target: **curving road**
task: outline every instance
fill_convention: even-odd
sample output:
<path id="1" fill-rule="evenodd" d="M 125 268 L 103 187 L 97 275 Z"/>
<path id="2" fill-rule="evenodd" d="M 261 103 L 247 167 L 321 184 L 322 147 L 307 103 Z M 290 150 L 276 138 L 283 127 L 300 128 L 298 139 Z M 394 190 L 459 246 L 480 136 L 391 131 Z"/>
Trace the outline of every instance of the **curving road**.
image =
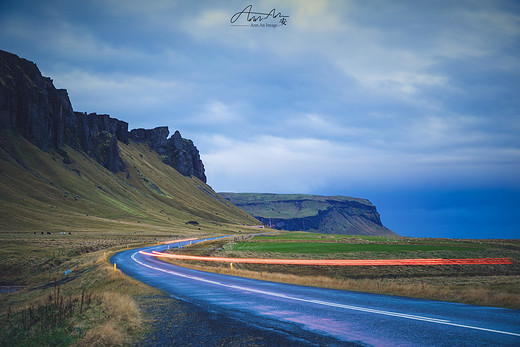
<path id="1" fill-rule="evenodd" d="M 229 317 L 266 330 L 284 334 L 300 342 L 315 342 L 314 336 L 332 338 L 339 343 L 376 346 L 520 346 L 520 310 L 514 310 L 372 294 L 283 284 L 203 272 L 184 268 L 163 262 L 153 257 L 142 254 L 137 250 L 127 250 L 114 255 L 111 260 L 124 273 L 154 287 L 161 289 L 174 297 L 197 305 L 213 312 L 223 312 Z M 177 243 L 147 247 L 139 250 L 159 251 L 188 244 L 190 240 Z"/>

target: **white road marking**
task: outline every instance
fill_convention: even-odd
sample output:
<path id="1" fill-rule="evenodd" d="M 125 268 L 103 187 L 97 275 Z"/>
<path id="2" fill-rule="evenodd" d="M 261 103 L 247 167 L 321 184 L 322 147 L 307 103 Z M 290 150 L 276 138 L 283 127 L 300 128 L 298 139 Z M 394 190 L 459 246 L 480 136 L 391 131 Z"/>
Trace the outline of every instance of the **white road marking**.
<path id="1" fill-rule="evenodd" d="M 318 300 L 301 298 L 279 293 L 240 286 L 227 284 L 216 281 L 210 280 L 195 276 L 183 274 L 173 271 L 156 267 L 142 262 L 136 259 L 135 255 L 139 252 L 135 252 L 131 257 L 135 262 L 141 265 L 155 270 L 190 279 L 215 285 L 230 288 L 276 297 L 282 298 L 290 300 L 311 303 L 326 306 L 377 314 L 415 320 L 422 321 L 465 328 L 502 334 L 516 336 L 520 337 L 519 333 L 510 332 L 491 329 L 454 323 L 448 320 L 439 319 L 396 312 L 379 310 L 337 303 Z"/>

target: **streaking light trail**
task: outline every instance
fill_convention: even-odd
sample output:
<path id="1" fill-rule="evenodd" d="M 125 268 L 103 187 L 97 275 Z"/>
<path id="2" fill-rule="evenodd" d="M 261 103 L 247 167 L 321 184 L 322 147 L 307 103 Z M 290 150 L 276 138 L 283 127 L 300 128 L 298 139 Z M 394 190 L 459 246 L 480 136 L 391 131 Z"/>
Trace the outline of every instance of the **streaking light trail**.
<path id="1" fill-rule="evenodd" d="M 454 259 L 442 259 L 438 258 L 434 259 L 352 259 L 278 259 L 252 258 L 205 257 L 201 256 L 179 255 L 154 251 L 152 252 L 139 251 L 141 253 L 149 256 L 171 258 L 179 260 L 187 260 L 234 263 L 264 264 L 279 265 L 303 265 L 326 266 L 396 266 L 419 265 L 507 265 L 512 264 L 510 258 L 476 258 Z"/>

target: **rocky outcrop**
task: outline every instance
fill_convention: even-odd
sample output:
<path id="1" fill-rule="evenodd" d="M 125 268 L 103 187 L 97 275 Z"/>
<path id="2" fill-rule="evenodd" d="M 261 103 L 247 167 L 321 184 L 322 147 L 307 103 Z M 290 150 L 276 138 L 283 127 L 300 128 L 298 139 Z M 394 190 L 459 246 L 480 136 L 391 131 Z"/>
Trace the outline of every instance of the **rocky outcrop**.
<path id="1" fill-rule="evenodd" d="M 64 133 L 64 143 L 74 148 L 85 152 L 95 159 L 105 167 L 113 172 L 123 171 L 125 168 L 124 164 L 119 155 L 118 141 L 128 144 L 128 123 L 112 118 L 107 115 L 98 115 L 94 113 L 89 114 L 77 112 L 74 112 L 71 116 L 66 118 L 66 123 Z"/>
<path id="2" fill-rule="evenodd" d="M 155 151 L 162 156 L 166 155 L 167 151 L 167 143 L 169 132 L 168 127 L 165 126 L 152 129 L 142 129 L 142 128 L 131 130 L 129 137 L 132 140 L 138 143 L 147 143 L 151 149 Z"/>
<path id="3" fill-rule="evenodd" d="M 197 149 L 190 140 L 183 139 L 178 131 L 168 140 L 169 131 L 167 127 L 160 127 L 152 130 L 138 129 L 128 132 L 128 123 L 103 114 L 74 112 L 66 90 L 55 88 L 51 79 L 42 76 L 36 64 L 10 53 L 0 50 L 0 129 L 13 129 L 45 152 L 51 148 L 58 149 L 68 157 L 60 147 L 67 145 L 88 154 L 109 170 L 116 173 L 125 170 L 125 166 L 119 155 L 118 141 L 128 144 L 130 138 L 137 142 L 145 142 L 162 157 L 164 162 L 174 167 L 182 174 L 188 176 L 192 175 L 206 182 L 204 168 Z"/>
<path id="4" fill-rule="evenodd" d="M 195 176 L 205 183 L 207 181 L 203 164 L 198 150 L 191 140 L 183 138 L 178 130 L 168 139 L 169 132 L 168 127 L 158 127 L 154 129 L 135 129 L 130 132 L 130 139 L 139 143 L 147 143 L 151 149 L 155 150 L 160 155 L 163 162 L 173 167 L 183 175 L 188 176 Z"/>
<path id="5" fill-rule="evenodd" d="M 39 148 L 45 151 L 50 147 L 58 147 L 62 145 L 63 139 L 65 120 L 73 114 L 71 105 L 66 90 L 58 90 L 54 87 L 51 79 L 42 76 L 36 64 L 4 51 L 0 51 L 0 128 L 9 128 L 15 130 Z"/>
<path id="6" fill-rule="evenodd" d="M 201 181 L 206 182 L 205 170 L 197 148 L 195 146 L 191 140 L 182 138 L 179 131 L 176 131 L 168 141 L 167 144 L 167 159 L 165 162 L 178 170 L 182 174 L 186 176 L 192 175 L 199 178 Z"/>
<path id="7" fill-rule="evenodd" d="M 366 199 L 338 196 L 331 197 L 310 195 L 264 194 L 230 193 L 219 193 L 225 198 L 232 203 L 252 215 L 266 225 L 279 230 L 300 231 L 306 231 L 335 234 L 396 236 L 395 233 L 383 226 L 375 206 Z"/>
<path id="8" fill-rule="evenodd" d="M 4 51 L 0 51 L 0 127 L 12 129 L 18 132 L 36 146 L 44 151 L 53 148 L 59 149 L 65 144 L 87 153 L 108 169 L 114 172 L 125 170 L 124 164 L 119 155 L 117 140 L 128 143 L 128 124 L 105 115 L 87 114 L 74 112 L 66 90 L 55 88 L 51 79 L 42 76 L 36 64 Z"/>

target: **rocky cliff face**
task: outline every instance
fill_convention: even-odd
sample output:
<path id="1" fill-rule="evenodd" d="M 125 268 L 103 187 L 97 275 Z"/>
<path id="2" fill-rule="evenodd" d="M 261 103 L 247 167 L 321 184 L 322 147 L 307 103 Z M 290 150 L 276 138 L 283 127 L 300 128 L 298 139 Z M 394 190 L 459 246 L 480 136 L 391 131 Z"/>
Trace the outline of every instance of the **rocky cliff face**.
<path id="1" fill-rule="evenodd" d="M 124 164 L 119 155 L 118 141 L 128 144 L 128 123 L 112 118 L 107 115 L 98 115 L 94 113 L 89 114 L 77 112 L 73 112 L 73 114 L 66 118 L 64 128 L 63 143 L 68 145 L 78 150 L 84 151 L 94 158 L 110 171 L 115 172 L 123 171 L 125 168 Z"/>
<path id="2" fill-rule="evenodd" d="M 335 234 L 368 235 L 397 235 L 382 225 L 377 208 L 367 200 L 357 198 L 337 196 L 330 197 L 311 195 L 263 194 L 231 193 L 219 193 L 225 198 L 238 207 L 249 213 L 266 225 L 280 230 L 299 231 L 306 231 Z"/>
<path id="3" fill-rule="evenodd" d="M 43 77 L 35 64 L 10 53 L 0 51 L 0 128 L 13 128 L 35 145 L 45 151 L 49 147 L 60 147 L 63 142 L 65 119 L 73 114 L 72 108 L 66 90 L 55 90 L 50 78 Z"/>
<path id="4" fill-rule="evenodd" d="M 35 64 L 10 53 L 0 50 L 0 129 L 13 129 L 44 151 L 51 148 L 60 149 L 64 145 L 83 151 L 95 159 L 106 168 L 113 172 L 125 171 L 125 166 L 119 155 L 118 141 L 128 144 L 129 139 L 139 142 L 145 142 L 162 157 L 164 162 L 172 166 L 185 176 L 193 175 L 206 182 L 204 168 L 197 149 L 190 140 L 183 139 L 178 131 L 168 140 L 168 127 L 162 127 L 150 130 L 138 129 L 128 133 L 128 123 L 103 114 L 74 112 L 66 90 L 55 88 L 50 78 L 43 77 Z"/>
<path id="5" fill-rule="evenodd" d="M 178 130 L 168 139 L 169 131 L 167 127 L 158 127 L 154 129 L 135 129 L 130 132 L 130 139 L 136 142 L 142 142 L 146 143 L 161 156 L 163 162 L 175 168 L 182 174 L 186 176 L 194 176 L 206 183 L 206 179 L 204 166 L 200 157 L 199 152 L 191 140 L 183 138 Z"/>

